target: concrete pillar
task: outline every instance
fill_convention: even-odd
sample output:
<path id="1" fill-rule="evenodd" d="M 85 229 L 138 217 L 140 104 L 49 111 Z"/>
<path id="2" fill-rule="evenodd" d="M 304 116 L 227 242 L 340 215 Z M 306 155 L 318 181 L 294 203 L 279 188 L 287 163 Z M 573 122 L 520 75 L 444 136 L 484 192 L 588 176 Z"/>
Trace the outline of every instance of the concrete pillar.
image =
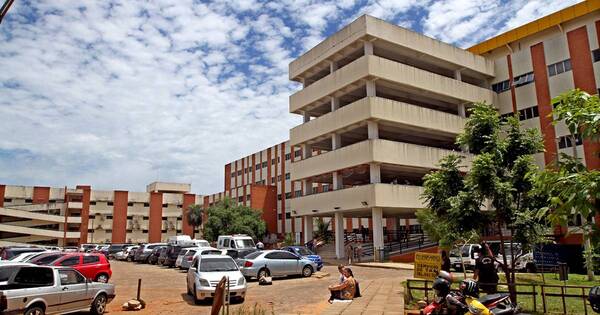
<path id="1" fill-rule="evenodd" d="M 376 85 L 374 80 L 367 80 L 366 83 L 366 96 L 368 97 L 372 97 L 376 96 Z"/>
<path id="2" fill-rule="evenodd" d="M 311 216 L 305 216 L 304 221 L 303 233 L 304 235 L 304 242 L 305 244 L 312 240 L 313 236 L 313 217 Z"/>
<path id="3" fill-rule="evenodd" d="M 312 145 L 308 144 L 302 144 L 301 146 L 303 154 L 303 159 L 304 159 L 308 158 L 312 156 Z"/>
<path id="4" fill-rule="evenodd" d="M 377 139 L 379 138 L 378 129 L 378 123 L 374 121 L 367 121 L 368 135 L 368 139 Z"/>
<path id="5" fill-rule="evenodd" d="M 303 189 L 304 191 L 304 195 L 308 195 L 312 194 L 312 189 L 313 185 L 312 180 L 311 180 L 306 179 L 302 180 Z"/>
<path id="6" fill-rule="evenodd" d="M 333 174 L 333 185 L 332 190 L 338 190 L 343 188 L 343 180 L 342 176 L 340 172 L 334 171 Z"/>
<path id="7" fill-rule="evenodd" d="M 305 87 L 307 86 L 305 78 L 300 78 L 300 81 L 303 86 L 303 88 L 307 88 Z"/>
<path id="8" fill-rule="evenodd" d="M 331 61 L 329 62 L 330 68 L 330 74 L 334 72 L 338 69 L 337 63 L 335 61 Z"/>
<path id="9" fill-rule="evenodd" d="M 337 97 L 332 97 L 334 96 L 330 97 L 331 105 L 331 110 L 332 112 L 338 109 L 339 109 L 339 98 Z"/>
<path id="10" fill-rule="evenodd" d="M 303 122 L 305 123 L 309 121 L 310 121 L 310 117 L 311 117 L 309 112 L 305 111 L 303 113 Z"/>
<path id="11" fill-rule="evenodd" d="M 336 212 L 335 215 L 335 226 L 334 230 L 335 236 L 335 242 L 336 258 L 341 259 L 345 257 L 344 244 L 344 228 L 343 223 L 344 225 L 343 214 L 340 212 Z"/>
<path id="12" fill-rule="evenodd" d="M 465 103 L 460 103 L 458 106 L 458 113 L 460 117 L 465 118 L 466 118 L 466 112 Z"/>
<path id="13" fill-rule="evenodd" d="M 461 70 L 455 70 L 454 72 L 454 76 L 456 80 L 461 81 L 462 81 L 461 72 Z"/>
<path id="14" fill-rule="evenodd" d="M 381 177 L 380 164 L 372 163 L 369 164 L 370 178 L 370 183 L 373 184 L 377 183 L 381 183 Z"/>
<path id="15" fill-rule="evenodd" d="M 332 135 L 332 150 L 335 150 L 341 148 L 341 135 L 339 134 L 335 133 L 333 134 Z"/>
<path id="16" fill-rule="evenodd" d="M 364 44 L 364 54 L 367 55 L 373 55 L 373 43 L 370 41 L 365 41 Z"/>
<path id="17" fill-rule="evenodd" d="M 383 219 L 382 208 L 372 208 L 373 233 L 373 244 L 374 250 L 375 250 L 384 246 L 383 235 Z"/>

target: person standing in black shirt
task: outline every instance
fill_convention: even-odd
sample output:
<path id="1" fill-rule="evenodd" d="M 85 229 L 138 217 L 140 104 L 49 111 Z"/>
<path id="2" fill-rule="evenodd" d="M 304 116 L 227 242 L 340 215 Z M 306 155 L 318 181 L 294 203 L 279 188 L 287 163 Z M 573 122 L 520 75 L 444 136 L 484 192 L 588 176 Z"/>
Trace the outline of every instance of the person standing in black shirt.
<path id="1" fill-rule="evenodd" d="M 445 271 L 450 272 L 450 269 L 451 263 L 447 253 L 446 250 L 442 250 L 441 252 L 441 256 L 442 260 L 441 270 Z"/>
<path id="2" fill-rule="evenodd" d="M 475 254 L 477 254 L 474 272 L 474 279 L 478 282 L 480 290 L 486 293 L 491 294 L 497 292 L 497 287 L 499 279 L 496 269 L 493 257 L 490 250 L 484 251 L 482 250 L 483 246 L 487 247 L 487 244 L 484 243 L 482 247 L 475 250 Z"/>

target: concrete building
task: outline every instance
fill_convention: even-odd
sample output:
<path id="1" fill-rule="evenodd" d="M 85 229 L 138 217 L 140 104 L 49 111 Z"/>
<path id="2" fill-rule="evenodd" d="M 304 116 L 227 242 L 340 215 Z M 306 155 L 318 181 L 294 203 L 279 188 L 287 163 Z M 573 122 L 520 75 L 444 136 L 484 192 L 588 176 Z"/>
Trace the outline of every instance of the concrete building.
<path id="1" fill-rule="evenodd" d="M 292 216 L 303 219 L 306 238 L 312 235 L 314 217 L 334 217 L 336 254 L 343 258 L 344 218 L 371 218 L 374 248 L 383 247 L 385 230 L 397 230 L 422 207 L 422 177 L 436 168 L 439 159 L 461 149 L 454 144 L 456 135 L 463 129 L 468 106 L 474 102 L 486 102 L 497 106 L 501 114 L 517 113 L 525 126 L 539 128 L 544 135 L 546 153 L 535 157 L 541 166 L 553 160 L 558 151 L 569 153 L 566 127 L 562 125 L 553 126 L 548 115 L 552 109 L 550 99 L 565 91 L 577 87 L 596 95 L 599 72 L 600 0 L 581 3 L 498 36 L 465 50 L 369 16 L 362 16 L 289 64 L 289 79 L 303 84 L 303 88 L 289 97 L 289 112 L 303 116 L 303 124 L 290 129 L 290 146 L 302 149 L 302 159 L 291 163 L 291 180 L 302 182 L 302 196 L 291 200 Z M 584 142 L 579 149 L 588 167 L 599 168 L 600 162 L 593 152 L 598 150 L 598 144 Z M 309 189 L 316 184 L 330 186 L 328 191 L 319 192 Z M 472 158 L 468 153 L 463 152 L 467 169 Z"/>
<path id="2" fill-rule="evenodd" d="M 193 227 L 187 224 L 184 211 L 191 204 L 202 204 L 204 197 L 189 193 L 192 187 L 188 184 L 154 182 L 147 186 L 147 192 L 131 192 L 123 190 L 106 191 L 94 190 L 89 186 L 78 186 L 74 189 L 62 188 L 0 185 L 0 243 L 29 243 L 67 245 L 86 243 L 163 242 L 170 236 L 181 234 L 194 235 Z"/>

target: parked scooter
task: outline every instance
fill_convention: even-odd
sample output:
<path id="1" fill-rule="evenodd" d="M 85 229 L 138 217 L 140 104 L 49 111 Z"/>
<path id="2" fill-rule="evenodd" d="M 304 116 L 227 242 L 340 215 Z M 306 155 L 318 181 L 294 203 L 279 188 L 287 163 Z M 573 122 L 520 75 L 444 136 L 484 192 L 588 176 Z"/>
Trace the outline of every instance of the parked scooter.
<path id="1" fill-rule="evenodd" d="M 589 298 L 588 298 L 592 308 L 596 313 L 600 313 L 600 286 L 595 286 L 590 289 L 589 296 Z"/>
<path id="2" fill-rule="evenodd" d="M 453 279 L 449 273 L 442 271 L 435 280 L 432 287 L 436 295 L 434 301 L 421 310 L 421 314 L 426 315 L 433 315 L 437 314 L 446 315 L 452 315 L 454 314 L 461 315 L 469 313 L 476 314 L 477 311 L 472 298 L 478 298 L 479 292 L 477 283 L 471 280 L 462 280 L 460 292 L 451 292 L 450 287 Z M 496 294 L 490 294 L 475 300 L 490 311 L 493 315 L 510 315 L 519 313 L 518 307 L 511 301 L 509 294 L 501 293 Z M 471 303 L 468 302 L 466 296 L 471 297 Z"/>

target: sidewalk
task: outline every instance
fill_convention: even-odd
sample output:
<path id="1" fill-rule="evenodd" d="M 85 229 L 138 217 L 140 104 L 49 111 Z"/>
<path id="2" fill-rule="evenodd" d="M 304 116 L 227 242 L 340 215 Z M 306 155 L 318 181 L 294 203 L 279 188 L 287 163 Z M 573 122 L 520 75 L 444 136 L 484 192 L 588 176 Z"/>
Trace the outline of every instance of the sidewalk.
<path id="1" fill-rule="evenodd" d="M 385 262 L 381 263 L 377 262 L 363 262 L 359 263 L 353 263 L 353 266 L 357 266 L 375 268 L 393 269 L 400 270 L 414 270 L 414 266 L 413 264 L 394 262 Z"/>
<path id="2" fill-rule="evenodd" d="M 404 314 L 404 304 L 403 287 L 398 279 L 388 279 L 390 280 L 377 281 L 369 280 L 360 283 L 361 292 L 362 296 L 348 303 L 333 303 L 321 314 L 325 315 L 367 314 L 379 315 L 377 314 L 396 315 Z"/>

